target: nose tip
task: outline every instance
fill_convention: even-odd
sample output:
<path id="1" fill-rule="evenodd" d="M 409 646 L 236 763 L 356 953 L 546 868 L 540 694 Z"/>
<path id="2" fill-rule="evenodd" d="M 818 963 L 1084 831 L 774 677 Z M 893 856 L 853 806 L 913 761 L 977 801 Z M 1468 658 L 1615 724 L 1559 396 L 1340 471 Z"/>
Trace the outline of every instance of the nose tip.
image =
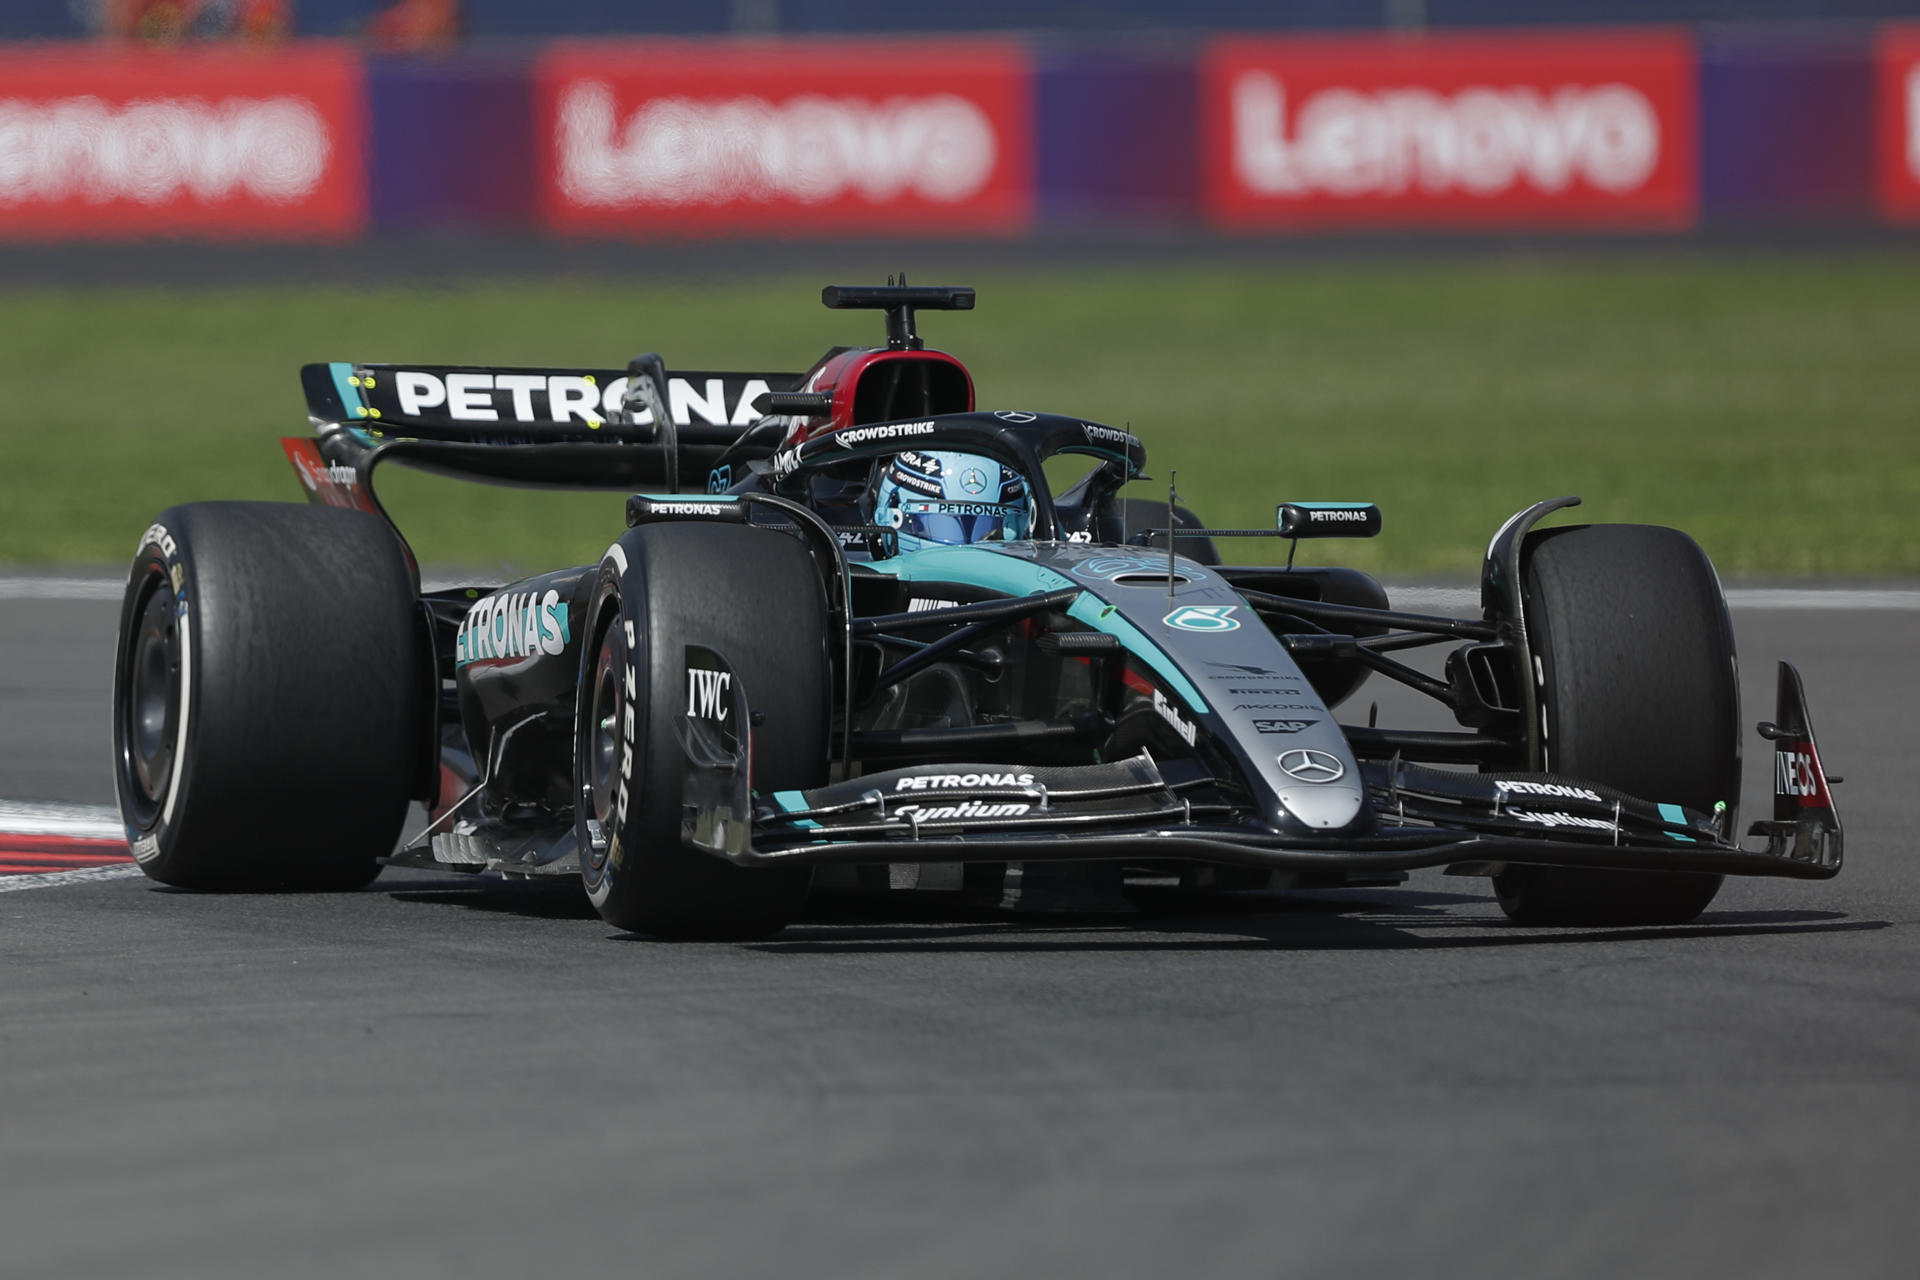
<path id="1" fill-rule="evenodd" d="M 1304 825 L 1315 830 L 1336 830 L 1351 826 L 1362 817 L 1363 792 L 1356 786 L 1322 784 L 1288 787 L 1281 791 L 1278 798 L 1285 812 Z"/>

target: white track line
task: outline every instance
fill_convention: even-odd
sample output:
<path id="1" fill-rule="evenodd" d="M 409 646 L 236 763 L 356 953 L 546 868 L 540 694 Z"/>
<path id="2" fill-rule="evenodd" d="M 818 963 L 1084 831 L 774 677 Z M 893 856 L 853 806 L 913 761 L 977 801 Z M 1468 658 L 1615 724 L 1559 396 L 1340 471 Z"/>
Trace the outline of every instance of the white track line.
<path id="1" fill-rule="evenodd" d="M 1443 612 L 1478 611 L 1480 600 L 1477 589 L 1445 587 L 1400 587 L 1386 586 L 1389 602 L 1395 608 L 1413 612 Z"/>
<path id="2" fill-rule="evenodd" d="M 1780 588 L 1731 587 L 1724 590 L 1729 607 L 1736 610 L 1873 611 L 1920 611 L 1920 588 Z M 1393 606 L 1413 611 L 1478 612 L 1480 595 L 1476 589 L 1451 587 L 1386 587 Z"/>
<path id="3" fill-rule="evenodd" d="M 126 583 L 120 578 L 86 577 L 19 576 L 15 577 L 0 577 L 0 600 L 119 602 L 123 597 Z M 428 577 L 423 582 L 424 589 L 430 591 L 469 586 L 499 586 L 503 578 L 468 573 L 446 578 Z"/>
<path id="4" fill-rule="evenodd" d="M 1739 609 L 1788 610 L 1846 610 L 1913 611 L 1920 608 L 1920 590 L 1909 589 L 1743 588 L 1734 587 L 1725 591 L 1729 607 Z"/>
<path id="5" fill-rule="evenodd" d="M 15 577 L 0 579 L 0 600 L 38 600 L 116 601 L 120 599 L 125 589 L 124 581 L 117 579 L 92 578 Z"/>
<path id="6" fill-rule="evenodd" d="M 136 878 L 145 874 L 137 864 L 128 863 L 57 871 L 15 874 L 0 876 L 0 894 L 86 883 Z"/>
<path id="7" fill-rule="evenodd" d="M 0 835 L 62 836 L 90 840 L 125 840 L 125 828 L 117 811 L 108 807 L 20 802 L 0 800 Z"/>
<path id="8" fill-rule="evenodd" d="M 9 835 L 66 837 L 82 841 L 124 841 L 125 829 L 116 810 L 99 806 L 0 801 L 0 844 Z M 135 863 L 116 863 L 102 866 L 0 875 L 0 894 L 130 878 L 144 874 Z"/>

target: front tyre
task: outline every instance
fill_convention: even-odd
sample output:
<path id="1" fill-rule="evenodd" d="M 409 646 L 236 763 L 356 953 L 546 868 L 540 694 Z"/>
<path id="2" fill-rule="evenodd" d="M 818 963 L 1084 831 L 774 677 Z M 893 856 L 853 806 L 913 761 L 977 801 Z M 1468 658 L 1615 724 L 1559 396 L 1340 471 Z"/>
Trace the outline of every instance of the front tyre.
<path id="1" fill-rule="evenodd" d="M 1604 783 L 1638 797 L 1710 811 L 1719 801 L 1737 809 L 1740 779 L 1739 704 L 1732 628 L 1718 580 L 1704 552 L 1684 532 L 1656 526 L 1596 525 L 1545 531 L 1532 543 L 1523 573 L 1526 625 L 1540 669 L 1546 767 L 1551 772 Z M 1597 870 L 1511 865 L 1494 878 L 1495 895 L 1506 914 L 1519 923 L 1545 925 L 1658 925 L 1686 923 L 1702 913 L 1723 881 L 1718 874 Z"/>
<path id="2" fill-rule="evenodd" d="M 130 845 L 143 871 L 160 883 L 195 889 L 345 889 L 368 883 L 397 840 L 420 769 L 434 678 L 408 564 L 394 531 L 374 516 L 331 508 L 277 503 L 221 502 L 171 507 L 145 532 L 131 570 L 123 605 L 114 681 L 113 772 Z"/>
<path id="3" fill-rule="evenodd" d="M 824 591 L 816 567 L 798 540 L 776 530 L 729 524 L 665 523 L 629 529 L 604 559 L 589 606 L 576 727 L 577 838 L 587 895 L 605 920 L 619 929 L 665 937 L 743 938 L 777 933 L 800 909 L 811 881 L 809 868 L 741 868 L 682 842 L 682 818 L 687 770 L 687 723 L 697 695 L 712 695 L 709 714 L 724 707 L 718 687 L 697 686 L 700 651 L 718 655 L 746 696 L 751 724 L 730 729 L 749 738 L 752 788 L 759 793 L 816 787 L 826 782 L 830 676 Z"/>

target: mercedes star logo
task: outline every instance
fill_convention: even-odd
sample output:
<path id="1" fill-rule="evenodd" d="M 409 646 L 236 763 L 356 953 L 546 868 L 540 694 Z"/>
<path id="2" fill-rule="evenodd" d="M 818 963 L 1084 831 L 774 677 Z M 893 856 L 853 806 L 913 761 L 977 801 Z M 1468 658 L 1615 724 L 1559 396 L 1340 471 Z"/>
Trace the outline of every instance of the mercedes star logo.
<path id="1" fill-rule="evenodd" d="M 1279 755 L 1278 762 L 1283 772 L 1301 781 L 1311 783 L 1330 783 L 1343 777 L 1346 771 L 1339 759 L 1327 752 L 1309 749 L 1293 749 Z"/>

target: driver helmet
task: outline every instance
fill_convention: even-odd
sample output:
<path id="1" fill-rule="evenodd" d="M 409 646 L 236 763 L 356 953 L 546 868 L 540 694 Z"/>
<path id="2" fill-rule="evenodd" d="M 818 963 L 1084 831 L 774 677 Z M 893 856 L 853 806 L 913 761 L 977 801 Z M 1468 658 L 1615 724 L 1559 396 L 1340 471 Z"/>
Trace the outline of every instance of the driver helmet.
<path id="1" fill-rule="evenodd" d="M 1032 505 L 1028 483 L 1018 473 L 989 458 L 969 453 L 907 451 L 893 457 L 884 469 L 876 492 L 874 523 L 896 529 L 902 550 L 911 550 L 923 545 L 968 545 L 985 541 L 1026 539 L 1032 527 Z"/>

